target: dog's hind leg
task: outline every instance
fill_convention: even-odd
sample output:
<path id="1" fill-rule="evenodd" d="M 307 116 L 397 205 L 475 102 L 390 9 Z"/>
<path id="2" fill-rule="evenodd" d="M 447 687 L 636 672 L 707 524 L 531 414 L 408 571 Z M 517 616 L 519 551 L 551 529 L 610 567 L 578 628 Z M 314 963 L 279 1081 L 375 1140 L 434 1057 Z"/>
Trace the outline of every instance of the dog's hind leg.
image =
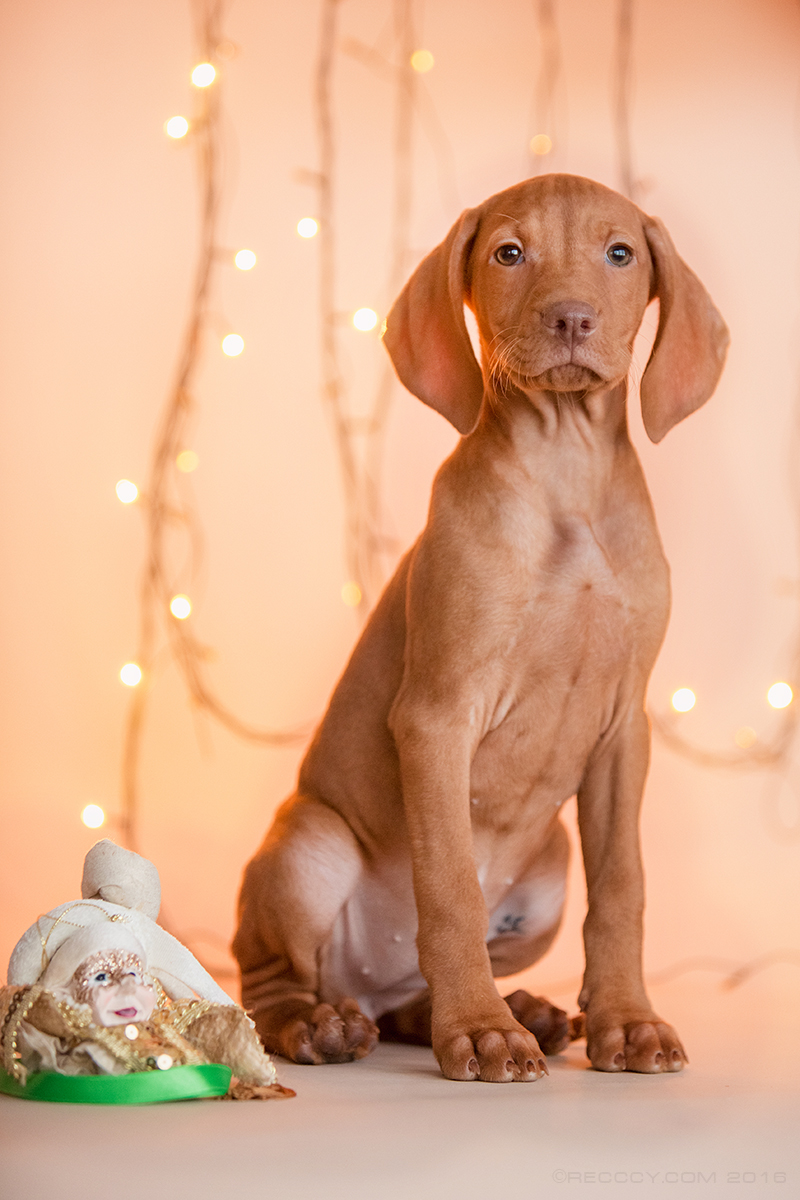
<path id="1" fill-rule="evenodd" d="M 242 972 L 242 1004 L 251 1012 L 266 1049 L 302 1063 L 344 1062 L 366 1056 L 377 1043 L 377 1029 L 353 1001 L 345 999 L 334 1005 L 320 1002 L 320 950 L 329 936 L 337 916 L 359 880 L 363 865 L 360 849 L 350 828 L 334 810 L 306 796 L 296 796 L 280 809 L 263 845 L 246 869 L 239 902 L 239 926 L 232 946 Z"/>

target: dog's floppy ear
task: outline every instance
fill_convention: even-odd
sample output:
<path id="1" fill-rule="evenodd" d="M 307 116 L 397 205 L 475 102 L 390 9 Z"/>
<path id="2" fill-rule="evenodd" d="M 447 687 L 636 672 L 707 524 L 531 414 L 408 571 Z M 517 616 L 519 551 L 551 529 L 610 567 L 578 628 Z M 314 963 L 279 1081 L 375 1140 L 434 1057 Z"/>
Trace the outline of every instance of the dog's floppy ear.
<path id="1" fill-rule="evenodd" d="M 651 297 L 658 295 L 660 303 L 659 328 L 641 384 L 641 409 L 646 432 L 652 441 L 658 443 L 674 425 L 700 407 L 713 393 L 722 371 L 729 340 L 728 329 L 703 285 L 678 255 L 666 229 L 657 218 L 645 217 L 644 227 L 654 269 L 654 282 Z"/>
<path id="2" fill-rule="evenodd" d="M 389 313 L 384 334 L 384 341 L 400 381 L 422 401 L 442 414 L 462 434 L 470 433 L 477 423 L 483 396 L 483 378 L 468 335 L 463 310 L 469 254 L 477 230 L 481 209 L 465 211 L 443 242 L 426 257 L 411 277 Z"/>

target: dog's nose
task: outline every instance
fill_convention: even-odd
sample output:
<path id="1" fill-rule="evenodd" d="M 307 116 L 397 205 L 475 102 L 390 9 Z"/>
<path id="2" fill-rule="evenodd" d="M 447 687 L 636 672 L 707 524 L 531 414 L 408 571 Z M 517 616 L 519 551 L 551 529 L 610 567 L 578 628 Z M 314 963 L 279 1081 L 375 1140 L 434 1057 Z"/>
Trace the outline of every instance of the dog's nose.
<path id="1" fill-rule="evenodd" d="M 589 304 L 574 300 L 566 300 L 551 305 L 542 311 L 542 320 L 544 325 L 567 344 L 571 346 L 584 340 L 596 329 L 598 318 L 596 310 Z"/>

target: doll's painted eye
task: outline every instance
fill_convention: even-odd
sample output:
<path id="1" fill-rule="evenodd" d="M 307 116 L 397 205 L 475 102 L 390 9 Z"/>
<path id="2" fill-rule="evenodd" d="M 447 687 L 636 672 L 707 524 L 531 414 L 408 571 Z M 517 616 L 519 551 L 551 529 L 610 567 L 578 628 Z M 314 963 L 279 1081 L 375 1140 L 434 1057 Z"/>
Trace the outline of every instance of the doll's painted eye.
<path id="1" fill-rule="evenodd" d="M 619 243 L 613 245 L 607 250 L 606 255 L 607 260 L 613 265 L 618 266 L 624 266 L 629 264 L 633 258 L 633 251 L 625 244 Z"/>
<path id="2" fill-rule="evenodd" d="M 510 243 L 500 246 L 496 251 L 494 257 L 501 265 L 512 266 L 523 260 L 524 256 L 521 248 L 517 244 Z"/>
<path id="3" fill-rule="evenodd" d="M 92 979 L 92 983 L 96 985 L 102 985 L 108 982 L 109 976 L 107 972 L 102 971 L 95 974 Z"/>

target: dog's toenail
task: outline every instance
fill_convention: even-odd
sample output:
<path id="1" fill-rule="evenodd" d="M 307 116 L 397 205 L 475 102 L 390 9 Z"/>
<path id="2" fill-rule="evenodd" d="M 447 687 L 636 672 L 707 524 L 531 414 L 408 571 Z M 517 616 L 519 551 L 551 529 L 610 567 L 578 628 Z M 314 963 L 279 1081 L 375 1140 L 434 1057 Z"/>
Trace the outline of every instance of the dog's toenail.
<path id="1" fill-rule="evenodd" d="M 618 1052 L 614 1058 L 614 1065 L 619 1066 L 624 1066 L 625 1060 L 624 1054 L 622 1052 Z"/>

